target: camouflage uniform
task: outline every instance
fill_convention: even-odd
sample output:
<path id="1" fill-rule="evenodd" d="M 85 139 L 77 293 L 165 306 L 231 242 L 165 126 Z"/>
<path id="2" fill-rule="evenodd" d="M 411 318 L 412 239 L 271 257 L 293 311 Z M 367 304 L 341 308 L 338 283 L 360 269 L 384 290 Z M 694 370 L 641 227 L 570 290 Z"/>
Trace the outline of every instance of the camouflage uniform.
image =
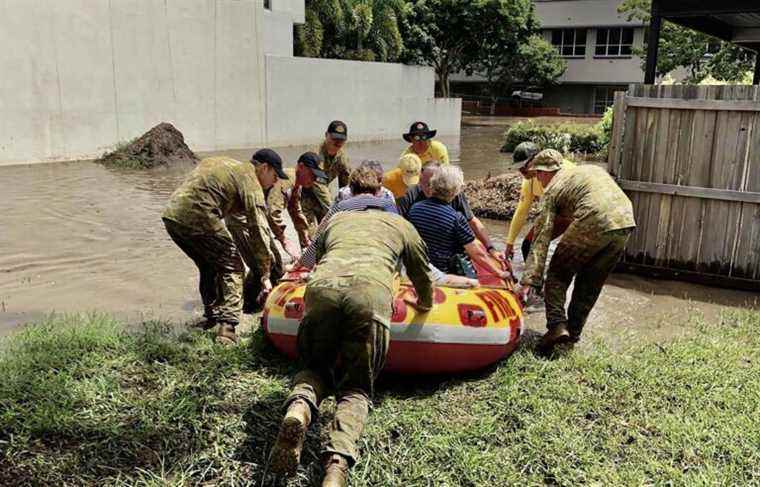
<path id="1" fill-rule="evenodd" d="M 278 179 L 272 187 L 265 191 L 267 210 L 267 217 L 270 227 L 275 238 L 283 244 L 285 241 L 285 233 L 286 225 L 283 216 L 283 211 L 287 209 L 291 216 L 295 228 L 300 240 L 307 234 L 308 228 L 305 223 L 305 219 L 300 206 L 292 206 L 288 204 L 292 195 L 295 178 L 295 169 L 289 168 L 284 170 L 289 179 Z"/>
<path id="2" fill-rule="evenodd" d="M 429 274 L 425 243 L 411 225 L 399 216 L 374 210 L 335 214 L 316 241 L 319 263 L 306 288 L 305 299 L 306 313 L 298 331 L 298 351 L 305 368 L 295 376 L 295 384 L 285 406 L 298 399 L 306 400 L 315 415 L 328 387 L 337 387 L 337 409 L 324 452 L 341 454 L 353 465 L 357 456 L 357 443 L 366 421 L 375 379 L 383 367 L 389 343 L 389 325 L 392 312 L 393 282 L 402 260 L 417 291 L 421 307 L 429 309 L 432 305 L 432 282 Z M 335 366 L 337 358 L 341 357 L 341 370 L 336 374 Z"/>
<path id="3" fill-rule="evenodd" d="M 224 157 L 213 157 L 202 160 L 172 195 L 162 217 L 168 233 L 174 241 L 198 266 L 200 273 L 200 290 L 206 319 L 235 325 L 239 322 L 242 305 L 242 285 L 245 269 L 243 261 L 260 275 L 268 275 L 272 264 L 270 245 L 272 238 L 266 221 L 264 197 L 257 179 L 253 165 Z"/>
<path id="4" fill-rule="evenodd" d="M 307 222 L 310 234 L 313 235 L 318 225 L 332 205 L 333 201 L 328 186 L 337 176 L 340 188 L 348 185 L 351 168 L 348 156 L 343 149 L 339 150 L 335 156 L 328 155 L 324 142 L 319 149 L 318 153 L 322 159 L 322 168 L 328 177 L 328 181 L 324 183 L 315 182 L 312 188 L 301 188 L 301 208 Z"/>
<path id="5" fill-rule="evenodd" d="M 547 327 L 552 330 L 556 325 L 565 323 L 574 339 L 579 337 L 586 320 L 600 293 L 605 281 L 623 253 L 625 245 L 635 225 L 631 202 L 606 171 L 598 167 L 589 165 L 560 169 L 546 189 L 536 227 L 536 237 L 522 280 L 522 284 L 538 287 L 542 284 L 546 259 L 556 217 L 570 218 L 574 220 L 563 234 L 549 265 L 544 291 L 546 307 Z M 575 276 L 575 285 L 571 301 L 566 314 L 565 305 L 567 289 Z"/>

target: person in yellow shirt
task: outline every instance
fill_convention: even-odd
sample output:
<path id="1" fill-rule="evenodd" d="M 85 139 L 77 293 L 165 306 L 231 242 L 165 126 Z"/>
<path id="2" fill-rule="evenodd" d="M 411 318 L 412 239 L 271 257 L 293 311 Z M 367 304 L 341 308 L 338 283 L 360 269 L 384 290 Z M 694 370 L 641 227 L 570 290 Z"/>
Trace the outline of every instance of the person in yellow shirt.
<path id="1" fill-rule="evenodd" d="M 446 146 L 442 143 L 433 139 L 438 130 L 430 130 L 426 122 L 417 121 L 412 124 L 408 133 L 402 135 L 404 140 L 412 144 L 403 152 L 402 156 L 409 154 L 416 154 L 421 160 L 423 164 L 432 161 L 438 161 L 442 164 L 450 164 L 449 155 Z"/>
<path id="2" fill-rule="evenodd" d="M 506 242 L 506 257 L 512 259 L 514 252 L 514 244 L 526 222 L 533 202 L 544 194 L 544 188 L 539 180 L 535 176 L 535 172 L 527 169 L 528 165 L 539 152 L 539 148 L 533 142 L 523 142 L 516 147 L 513 153 L 513 163 L 509 168 L 518 170 L 523 177 L 520 199 L 509 226 Z M 556 218 L 552 235 L 552 240 L 562 235 L 572 220 L 564 218 Z M 534 235 L 534 229 L 532 228 L 524 239 L 521 248 L 524 261 L 527 261 Z M 563 167 L 571 167 L 576 165 L 571 161 L 563 160 Z"/>
<path id="3" fill-rule="evenodd" d="M 384 187 L 391 191 L 396 199 L 400 198 L 405 195 L 409 188 L 419 183 L 422 166 L 422 160 L 415 154 L 404 154 L 399 161 L 398 167 L 389 171 L 384 174 L 382 183 Z"/>

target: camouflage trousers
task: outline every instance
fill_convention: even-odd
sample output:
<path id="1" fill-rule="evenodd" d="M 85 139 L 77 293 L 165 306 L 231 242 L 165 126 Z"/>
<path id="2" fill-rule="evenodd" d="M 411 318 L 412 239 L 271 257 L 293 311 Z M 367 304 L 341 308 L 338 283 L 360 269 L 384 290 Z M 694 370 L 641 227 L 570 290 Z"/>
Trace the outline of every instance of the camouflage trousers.
<path id="1" fill-rule="evenodd" d="M 239 323 L 242 306 L 242 287 L 244 272 L 243 261 L 229 232 L 225 230 L 212 234 L 196 234 L 192 229 L 168 219 L 164 219 L 164 224 L 169 235 L 185 254 L 193 260 L 200 272 L 199 288 L 204 308 L 204 316 L 209 320 L 237 325 Z"/>
<path id="2" fill-rule="evenodd" d="M 357 459 L 357 444 L 367 419 L 375 380 L 384 366 L 390 338 L 388 325 L 390 321 L 392 296 L 388 289 L 374 282 L 359 278 L 334 278 L 311 283 L 307 287 L 305 295 L 305 315 L 298 332 L 298 352 L 305 368 L 295 376 L 294 385 L 285 406 L 298 399 L 305 400 L 316 415 L 320 403 L 331 388 L 336 390 L 337 409 L 329 431 L 329 439 L 324 449 L 325 454 L 337 453 L 345 457 L 352 466 Z"/>
<path id="3" fill-rule="evenodd" d="M 547 325 L 550 329 L 560 324 L 566 324 L 573 338 L 577 339 L 580 335 L 592 308 L 595 304 L 608 277 L 623 254 L 624 248 L 633 230 L 629 228 L 602 233 L 593 233 L 573 223 L 569 226 L 558 245 L 549 265 L 544 289 Z M 570 303 L 566 312 L 565 307 L 567 291 L 574 277 L 575 283 Z"/>

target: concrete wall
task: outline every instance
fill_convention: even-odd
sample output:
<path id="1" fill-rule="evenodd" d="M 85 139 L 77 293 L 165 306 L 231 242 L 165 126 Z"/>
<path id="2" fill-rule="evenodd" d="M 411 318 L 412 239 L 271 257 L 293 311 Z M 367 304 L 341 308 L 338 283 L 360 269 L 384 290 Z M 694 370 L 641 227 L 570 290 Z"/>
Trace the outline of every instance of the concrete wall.
<path id="1" fill-rule="evenodd" d="M 433 100 L 434 77 L 431 69 L 388 64 L 292 58 L 292 23 L 304 21 L 304 0 L 272 0 L 272 11 L 264 10 L 262 0 L 4 0 L 0 8 L 0 164 L 93 158 L 112 148 L 116 143 L 134 138 L 162 121 L 172 122 L 185 135 L 186 141 L 195 151 L 207 151 L 316 141 L 323 133 L 325 123 L 335 117 L 348 121 L 354 139 L 375 139 L 395 137 L 415 119 L 426 119 L 438 126 L 444 134 L 459 134 L 460 104 L 455 100 Z M 282 55 L 267 60 L 265 53 Z M 273 71 L 266 75 L 267 63 Z"/>
<path id="2" fill-rule="evenodd" d="M 269 143 L 273 145 L 312 143 L 322 139 L 328 121 L 339 118 L 348 123 L 350 140 L 390 139 L 399 137 L 416 120 L 425 120 L 437 128 L 442 135 L 459 135 L 461 100 L 433 98 L 434 74 L 431 69 L 396 64 L 267 56 L 267 130 Z"/>
<path id="3" fill-rule="evenodd" d="M 619 27 L 626 26 L 642 26 L 641 21 L 628 21 L 626 16 L 618 13 L 617 8 L 623 0 L 534 0 L 536 13 L 544 28 L 559 28 L 605 26 L 610 27 L 615 26 Z"/>
<path id="4" fill-rule="evenodd" d="M 260 47 L 261 11 L 258 2 L 219 0 L 47 0 L 32 2 L 26 0 L 8 0 L 0 4 L 0 111 L 0 162 L 15 162 L 87 158 L 99 155 L 116 143 L 138 136 L 157 123 L 168 121 L 178 126 L 194 149 L 205 150 L 246 145 L 264 140 L 264 94 L 263 57 Z"/>

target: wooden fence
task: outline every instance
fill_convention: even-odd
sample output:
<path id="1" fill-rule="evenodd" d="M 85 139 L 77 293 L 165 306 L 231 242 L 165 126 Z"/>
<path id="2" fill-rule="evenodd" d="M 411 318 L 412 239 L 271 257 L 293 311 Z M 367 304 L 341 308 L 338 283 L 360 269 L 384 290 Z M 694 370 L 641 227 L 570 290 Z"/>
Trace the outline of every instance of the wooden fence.
<path id="1" fill-rule="evenodd" d="M 760 91 L 757 86 L 667 86 L 631 85 L 628 92 L 616 92 L 613 129 L 609 157 L 609 170 L 632 199 L 638 226 L 629 243 L 622 265 L 625 269 L 760 290 Z"/>

